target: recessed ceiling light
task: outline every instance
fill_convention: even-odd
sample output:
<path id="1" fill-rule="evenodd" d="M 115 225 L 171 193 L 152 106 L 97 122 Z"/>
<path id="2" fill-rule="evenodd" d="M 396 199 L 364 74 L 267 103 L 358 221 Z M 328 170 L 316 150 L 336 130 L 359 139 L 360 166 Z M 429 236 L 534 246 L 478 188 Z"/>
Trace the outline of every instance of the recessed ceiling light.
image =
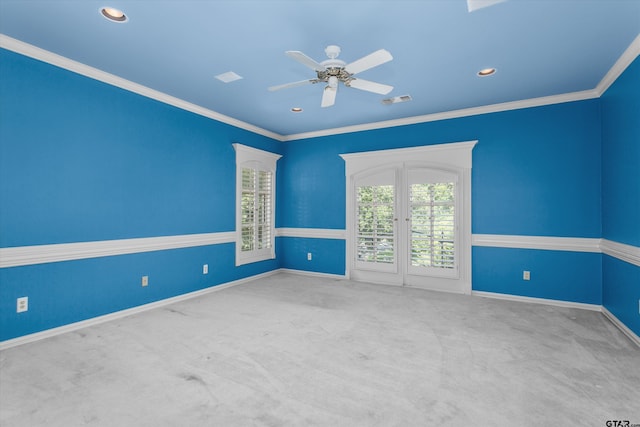
<path id="1" fill-rule="evenodd" d="M 291 111 L 295 113 L 299 113 L 303 111 L 304 110 L 300 107 L 295 107 L 291 108 Z"/>
<path id="2" fill-rule="evenodd" d="M 477 75 L 481 77 L 489 76 L 490 75 L 494 74 L 497 70 L 494 68 L 486 68 L 479 71 L 478 71 Z"/>
<path id="3" fill-rule="evenodd" d="M 104 7 L 100 9 L 101 14 L 107 19 L 113 22 L 117 22 L 121 23 L 128 20 L 127 16 L 121 10 L 109 7 Z"/>

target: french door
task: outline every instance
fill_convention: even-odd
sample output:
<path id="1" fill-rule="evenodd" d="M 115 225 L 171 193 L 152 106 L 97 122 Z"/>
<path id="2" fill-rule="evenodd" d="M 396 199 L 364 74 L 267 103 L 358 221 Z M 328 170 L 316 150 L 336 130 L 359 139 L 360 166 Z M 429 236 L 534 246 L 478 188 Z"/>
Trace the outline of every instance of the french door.
<path id="1" fill-rule="evenodd" d="M 409 286 L 467 294 L 471 292 L 471 181 L 472 151 L 477 141 L 462 142 L 344 154 L 339 155 L 345 162 L 346 192 L 346 275 L 349 279 L 405 286 Z"/>
<path id="2" fill-rule="evenodd" d="M 457 292 L 462 292 L 459 282 L 459 247 L 460 243 L 459 226 L 460 195 L 457 172 L 401 163 L 391 167 L 362 172 L 353 178 L 353 197 L 352 240 L 352 262 L 351 277 L 355 279 L 397 285 L 402 285 Z"/>

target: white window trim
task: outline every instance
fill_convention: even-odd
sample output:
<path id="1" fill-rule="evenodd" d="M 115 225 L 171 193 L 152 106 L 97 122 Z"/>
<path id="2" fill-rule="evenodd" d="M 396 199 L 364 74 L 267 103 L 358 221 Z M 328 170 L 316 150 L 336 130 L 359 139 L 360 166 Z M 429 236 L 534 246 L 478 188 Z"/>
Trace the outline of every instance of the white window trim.
<path id="1" fill-rule="evenodd" d="M 352 270 L 355 269 L 353 248 L 355 236 L 354 225 L 352 219 L 355 213 L 354 181 L 359 174 L 378 168 L 389 167 L 394 164 L 405 164 L 411 166 L 424 166 L 435 169 L 457 171 L 459 189 L 463 196 L 461 200 L 461 215 L 459 225 L 460 247 L 458 263 L 459 269 L 459 286 L 457 292 L 471 294 L 471 187 L 472 151 L 478 140 L 416 147 L 343 154 L 339 154 L 345 160 L 346 192 L 346 277 L 351 278 Z M 441 290 L 448 290 L 447 286 L 443 286 Z"/>
<path id="2" fill-rule="evenodd" d="M 276 154 L 237 143 L 232 143 L 236 153 L 236 215 L 235 264 L 236 266 L 275 258 L 275 210 L 276 176 L 277 160 L 281 158 L 281 155 Z M 242 217 L 241 213 L 242 187 L 242 167 L 248 167 L 253 169 L 272 172 L 273 181 L 272 184 L 270 222 L 270 247 L 265 249 L 258 249 L 251 251 L 241 251 L 242 243 Z"/>

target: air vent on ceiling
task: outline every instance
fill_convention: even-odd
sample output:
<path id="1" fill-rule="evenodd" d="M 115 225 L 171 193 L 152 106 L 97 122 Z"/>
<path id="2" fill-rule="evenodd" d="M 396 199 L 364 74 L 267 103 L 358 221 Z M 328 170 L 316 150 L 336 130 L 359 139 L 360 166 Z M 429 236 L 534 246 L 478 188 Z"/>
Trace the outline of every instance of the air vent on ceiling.
<path id="1" fill-rule="evenodd" d="M 473 12 L 479 9 L 480 9 L 495 5 L 499 3 L 505 2 L 507 0 L 467 0 L 468 13 L 469 12 Z"/>
<path id="2" fill-rule="evenodd" d="M 225 83 L 229 83 L 243 78 L 231 70 L 227 72 L 215 76 L 215 78 Z"/>
<path id="3" fill-rule="evenodd" d="M 412 100 L 411 96 L 409 95 L 401 95 L 403 96 L 398 96 L 396 97 L 383 99 L 381 102 L 386 105 L 389 105 L 397 103 L 406 102 Z"/>

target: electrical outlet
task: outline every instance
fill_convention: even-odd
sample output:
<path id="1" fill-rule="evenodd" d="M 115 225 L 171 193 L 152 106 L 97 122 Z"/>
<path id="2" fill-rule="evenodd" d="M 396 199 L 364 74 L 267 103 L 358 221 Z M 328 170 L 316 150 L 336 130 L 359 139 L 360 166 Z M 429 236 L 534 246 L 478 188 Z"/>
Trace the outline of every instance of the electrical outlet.
<path id="1" fill-rule="evenodd" d="M 203 267 L 203 271 L 202 269 L 204 275 L 208 274 L 209 269 L 208 264 L 204 264 Z"/>
<path id="2" fill-rule="evenodd" d="M 25 312 L 28 311 L 28 297 L 21 297 L 17 299 L 17 313 Z"/>
<path id="3" fill-rule="evenodd" d="M 523 271 L 523 280 L 528 281 L 530 280 L 530 271 Z"/>
<path id="4" fill-rule="evenodd" d="M 312 253 L 310 252 L 308 253 L 307 254 L 307 260 L 310 261 L 312 260 Z"/>
<path id="5" fill-rule="evenodd" d="M 141 285 L 141 286 L 145 287 L 148 286 L 148 276 L 142 276 Z"/>

